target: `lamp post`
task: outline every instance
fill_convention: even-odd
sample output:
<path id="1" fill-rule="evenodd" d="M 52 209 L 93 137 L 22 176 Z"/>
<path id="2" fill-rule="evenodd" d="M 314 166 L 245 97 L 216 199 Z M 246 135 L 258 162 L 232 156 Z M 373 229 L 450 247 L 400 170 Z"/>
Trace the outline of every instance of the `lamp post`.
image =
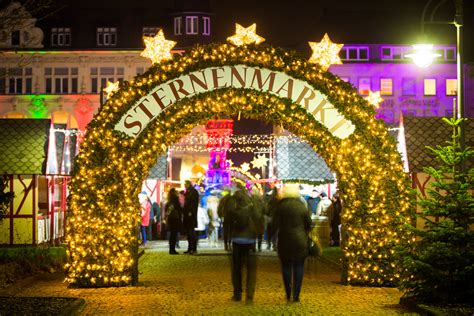
<path id="1" fill-rule="evenodd" d="M 453 22 L 443 21 L 435 21 L 434 18 L 435 14 L 442 4 L 446 3 L 449 0 L 440 0 L 432 9 L 430 18 L 427 22 L 426 16 L 428 9 L 433 2 L 433 0 L 429 0 L 426 4 L 423 9 L 421 21 L 421 33 L 425 34 L 425 24 L 453 24 L 456 28 L 456 50 L 457 72 L 457 91 L 455 113 L 454 112 L 455 117 L 459 119 L 465 117 L 464 108 L 464 85 L 463 62 L 463 44 L 462 40 L 463 16 L 463 0 L 454 0 L 455 6 L 455 14 Z M 413 45 L 416 51 L 414 54 L 406 55 L 408 57 L 412 58 L 417 65 L 421 67 L 428 67 L 431 63 L 440 54 L 431 53 L 432 45 L 428 44 L 423 44 L 421 45 Z M 461 122 L 459 129 L 459 136 L 460 144 L 462 151 L 465 147 L 464 122 Z"/>

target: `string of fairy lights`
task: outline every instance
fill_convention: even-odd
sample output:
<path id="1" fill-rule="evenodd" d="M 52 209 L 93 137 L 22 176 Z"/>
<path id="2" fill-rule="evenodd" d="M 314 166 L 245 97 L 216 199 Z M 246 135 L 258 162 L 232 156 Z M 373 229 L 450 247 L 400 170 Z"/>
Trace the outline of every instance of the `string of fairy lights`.
<path id="1" fill-rule="evenodd" d="M 214 118 L 240 116 L 263 121 L 283 128 L 307 141 L 337 175 L 339 192 L 344 202 L 342 220 L 344 229 L 343 260 L 343 283 L 380 286 L 395 284 L 400 277 L 400 266 L 395 257 L 396 247 L 412 240 L 404 225 L 410 222 L 409 210 L 412 206 L 409 177 L 403 172 L 403 165 L 394 140 L 389 135 L 384 122 L 375 118 L 374 105 L 358 95 L 354 87 L 326 71 L 328 64 L 334 63 L 334 55 L 337 51 L 328 39 L 314 47 L 310 60 L 305 60 L 297 53 L 258 43 L 264 40 L 256 34 L 256 27 L 236 28 L 236 34 L 228 39 L 230 43 L 201 45 L 179 55 L 167 55 L 174 44 L 162 37 L 147 41 L 146 55 L 153 60 L 154 65 L 145 73 L 128 82 L 121 83 L 118 89 L 110 93 L 107 101 L 90 123 L 77 159 L 70 186 L 70 208 L 72 212 L 67 229 L 67 245 L 66 282 L 80 287 L 119 286 L 134 284 L 138 279 L 138 243 L 136 230 L 140 221 L 138 195 L 143 181 L 149 170 L 156 162 L 156 156 L 191 132 L 192 128 Z M 223 88 L 181 99 L 168 107 L 135 138 L 113 130 L 114 126 L 139 99 L 150 94 L 153 87 L 196 70 L 238 64 L 264 68 L 290 75 L 324 94 L 335 108 L 356 126 L 355 131 L 345 139 L 337 138 L 311 114 L 304 108 L 288 99 L 258 90 Z"/>
<path id="2" fill-rule="evenodd" d="M 174 144 L 169 147 L 169 151 L 194 152 L 208 152 L 221 149 L 230 152 L 256 153 L 268 150 L 269 146 L 274 146 L 276 142 L 293 143 L 308 143 L 295 135 L 277 135 L 271 134 L 269 135 L 238 135 L 215 137 L 209 137 L 201 135 L 188 135 L 180 139 L 178 143 Z M 232 146 L 219 147 L 220 144 L 229 144 Z"/>

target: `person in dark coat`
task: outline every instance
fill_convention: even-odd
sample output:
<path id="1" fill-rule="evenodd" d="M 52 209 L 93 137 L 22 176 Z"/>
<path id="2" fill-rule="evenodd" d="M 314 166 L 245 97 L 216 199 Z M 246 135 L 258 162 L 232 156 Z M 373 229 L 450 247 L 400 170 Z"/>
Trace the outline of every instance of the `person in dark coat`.
<path id="1" fill-rule="evenodd" d="M 197 239 L 195 229 L 197 226 L 197 215 L 199 203 L 199 195 L 198 191 L 194 188 L 190 180 L 186 180 L 185 183 L 186 192 L 185 193 L 185 199 L 183 213 L 183 219 L 184 229 L 187 236 L 188 242 L 188 249 L 184 252 L 187 254 L 195 254 L 197 251 Z"/>
<path id="2" fill-rule="evenodd" d="M 295 186 L 287 186 L 283 190 L 282 199 L 277 203 L 273 221 L 274 228 L 278 231 L 278 254 L 281 264 L 283 280 L 286 293 L 286 297 L 289 302 L 292 297 L 294 302 L 299 302 L 299 298 L 304 272 L 304 263 L 305 259 L 308 255 L 308 235 L 311 228 L 311 220 L 309 212 L 306 205 L 299 196 L 299 188 Z"/>
<path id="3" fill-rule="evenodd" d="M 170 233 L 169 236 L 169 254 L 174 255 L 179 253 L 175 249 L 176 245 L 177 237 L 182 225 L 181 221 L 182 215 L 182 209 L 180 205 L 178 196 L 177 192 L 175 188 L 171 188 L 168 194 L 166 205 L 165 203 L 166 221 L 167 227 Z"/>
<path id="4" fill-rule="evenodd" d="M 266 209 L 265 204 L 262 197 L 257 189 L 253 189 L 252 192 L 251 197 L 255 210 L 259 216 L 260 216 L 259 221 L 257 224 L 257 250 L 261 253 L 261 249 L 263 237 L 265 229 L 265 223 L 264 214 L 266 213 Z"/>
<path id="5" fill-rule="evenodd" d="M 227 210 L 226 214 L 232 241 L 232 261 L 231 265 L 232 273 L 232 281 L 234 294 L 232 299 L 239 302 L 242 298 L 242 270 L 245 266 L 247 270 L 246 297 L 248 305 L 252 303 L 256 284 L 256 255 L 254 251 L 257 235 L 257 228 L 260 216 L 257 212 L 253 204 L 251 199 L 245 191 L 245 189 L 240 189 L 233 194 L 229 199 L 227 203 Z"/>
<path id="6" fill-rule="evenodd" d="M 277 206 L 279 201 L 278 191 L 275 186 L 270 193 L 269 197 L 267 197 L 266 214 L 268 219 L 267 224 L 267 249 L 269 250 L 271 249 L 276 250 L 277 246 L 277 231 L 273 224 L 273 217 Z"/>
<path id="7" fill-rule="evenodd" d="M 332 204 L 330 208 L 329 217 L 331 228 L 331 245 L 334 246 L 339 246 L 340 244 L 341 215 L 342 209 L 342 203 L 340 197 L 338 193 L 335 193 L 332 197 Z"/>
<path id="8" fill-rule="evenodd" d="M 231 240 L 229 234 L 230 230 L 229 226 L 229 222 L 227 219 L 226 212 L 228 208 L 227 203 L 231 195 L 229 191 L 224 191 L 222 192 L 223 196 L 219 201 L 218 208 L 218 216 L 222 219 L 223 235 L 224 244 L 224 248 L 227 252 L 231 250 Z"/>

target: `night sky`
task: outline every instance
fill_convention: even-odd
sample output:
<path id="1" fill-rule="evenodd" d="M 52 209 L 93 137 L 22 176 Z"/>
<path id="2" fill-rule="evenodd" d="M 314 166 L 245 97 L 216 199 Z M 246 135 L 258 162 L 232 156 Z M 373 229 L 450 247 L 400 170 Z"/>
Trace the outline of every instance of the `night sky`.
<path id="1" fill-rule="evenodd" d="M 257 33 L 265 38 L 267 43 L 276 46 L 297 50 L 307 55 L 311 54 L 307 41 L 320 41 L 326 31 L 333 41 L 339 43 L 364 43 L 409 44 L 419 42 L 421 37 L 421 18 L 423 9 L 428 0 L 394 0 L 390 1 L 380 0 L 294 0 L 288 1 L 266 0 L 244 0 L 234 1 L 212 0 L 142 0 L 138 1 L 122 0 L 57 0 L 63 5 L 95 9 L 111 8 L 126 10 L 137 8 L 145 8 L 156 11 L 156 15 L 161 17 L 174 11 L 176 7 L 194 12 L 200 8 L 209 9 L 215 14 L 212 27 L 213 41 L 224 42 L 226 38 L 234 33 L 236 22 L 244 26 L 257 22 Z M 425 37 L 432 43 L 451 44 L 456 43 L 455 27 L 451 25 L 426 25 Z M 474 0 L 464 0 L 465 60 L 474 62 L 472 44 L 472 32 L 474 21 Z M 436 21 L 453 21 L 455 11 L 454 0 L 448 0 L 438 8 L 434 17 Z M 427 18 L 433 11 L 433 6 L 429 6 Z M 441 0 L 434 0 L 432 4 L 437 4 Z"/>

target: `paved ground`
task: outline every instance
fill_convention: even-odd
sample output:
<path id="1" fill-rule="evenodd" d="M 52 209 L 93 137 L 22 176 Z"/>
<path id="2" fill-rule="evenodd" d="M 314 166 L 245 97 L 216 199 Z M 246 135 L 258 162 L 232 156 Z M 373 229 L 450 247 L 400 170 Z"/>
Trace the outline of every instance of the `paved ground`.
<path id="1" fill-rule="evenodd" d="M 230 278 L 229 255 L 221 249 L 210 248 L 201 241 L 198 255 L 191 256 L 182 254 L 174 256 L 168 255 L 165 242 L 150 242 L 140 260 L 140 281 L 138 286 L 132 287 L 89 289 L 69 289 L 63 281 L 64 276 L 58 273 L 41 276 L 13 287 L 0 291 L 0 295 L 22 297 L 40 296 L 77 297 L 85 299 L 86 303 L 80 315 L 161 315 L 165 314 L 178 315 L 304 315 L 308 314 L 325 315 L 389 315 L 404 314 L 417 315 L 397 305 L 401 294 L 396 288 L 373 288 L 344 286 L 339 284 L 339 272 L 329 265 L 319 261 L 307 262 L 300 303 L 286 303 L 285 296 L 279 269 L 279 262 L 274 252 L 264 251 L 258 254 L 257 288 L 253 305 L 231 301 L 232 289 Z M 182 241 L 182 247 L 187 246 Z"/>

